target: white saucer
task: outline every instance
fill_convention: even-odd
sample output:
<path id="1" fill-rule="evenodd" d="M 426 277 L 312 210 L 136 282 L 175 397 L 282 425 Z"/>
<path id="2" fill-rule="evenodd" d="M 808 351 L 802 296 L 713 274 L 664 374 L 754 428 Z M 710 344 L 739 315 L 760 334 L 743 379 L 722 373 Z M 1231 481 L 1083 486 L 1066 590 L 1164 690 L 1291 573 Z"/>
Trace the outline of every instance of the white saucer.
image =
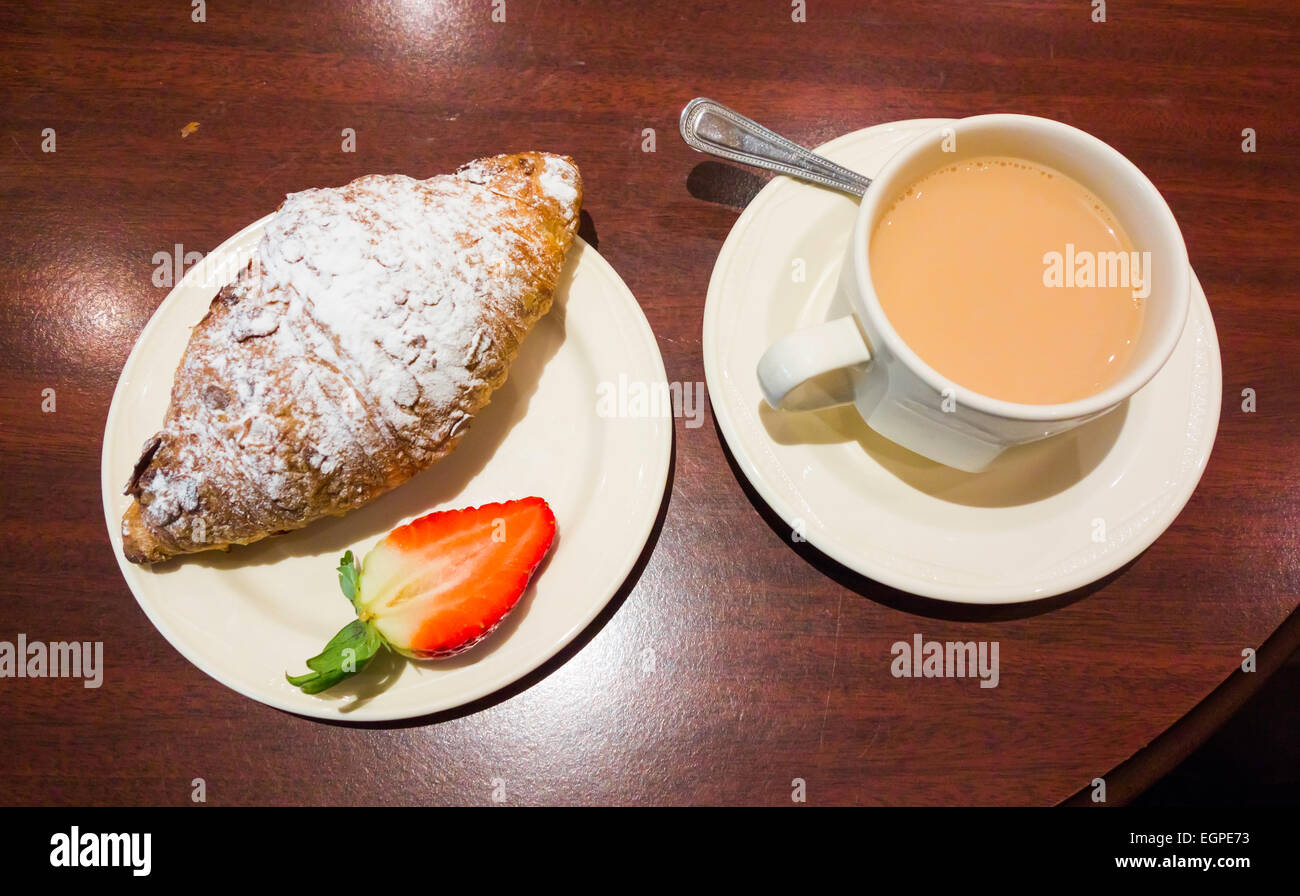
<path id="1" fill-rule="evenodd" d="M 1204 293 L 1193 276 L 1192 307 L 1181 341 L 1169 362 L 1147 386 L 1117 410 L 1072 432 L 1007 452 L 982 474 L 966 474 L 924 459 L 877 435 L 849 406 L 813 413 L 774 412 L 762 400 L 754 369 L 762 352 L 783 334 L 825 320 L 858 204 L 851 197 L 779 176 L 757 195 L 735 224 L 720 253 L 709 286 L 703 329 L 704 366 L 713 411 L 736 463 L 765 502 L 791 527 L 791 538 L 803 538 L 840 564 L 882 583 L 925 597 L 981 604 L 1024 602 L 1064 593 L 1096 581 L 1140 554 L 1170 525 L 1193 492 L 1211 452 L 1221 410 L 1221 366 L 1215 327 Z M 947 123 L 939 120 L 915 120 L 877 126 L 845 135 L 816 149 L 838 163 L 872 177 L 898 148 L 923 130 Z M 795 259 L 803 259 L 806 280 L 796 283 Z"/>
<path id="2" fill-rule="evenodd" d="M 305 529 L 222 554 L 213 552 L 148 568 L 126 562 L 121 549 L 120 520 L 129 502 L 121 493 L 143 442 L 161 426 L 173 378 L 191 327 L 202 317 L 220 282 L 203 283 L 205 270 L 236 272 L 253 252 L 265 219 L 241 231 L 195 266 L 163 302 L 144 330 L 123 370 L 108 417 L 102 460 L 102 492 L 108 526 L 125 579 L 149 619 L 172 645 L 199 668 L 234 690 L 274 707 L 307 716 L 365 721 L 416 717 L 462 705 L 506 686 L 538 667 L 586 628 L 619 590 L 641 554 L 663 503 L 672 447 L 672 422 L 667 407 L 658 416 L 602 417 L 596 413 L 599 383 L 640 382 L 667 391 L 666 375 L 656 341 L 633 295 L 596 251 L 579 239 L 572 249 L 551 311 L 528 336 L 508 378 L 453 454 L 403 486 L 345 517 L 318 521 Z M 516 609 L 486 641 L 456 658 L 417 664 L 382 654 L 361 675 L 317 696 L 305 695 L 285 682 L 285 671 L 298 672 L 355 613 L 338 588 L 335 566 L 348 548 L 360 556 L 395 526 L 435 509 L 467 506 L 536 494 L 550 502 L 558 522 L 557 542 Z"/>

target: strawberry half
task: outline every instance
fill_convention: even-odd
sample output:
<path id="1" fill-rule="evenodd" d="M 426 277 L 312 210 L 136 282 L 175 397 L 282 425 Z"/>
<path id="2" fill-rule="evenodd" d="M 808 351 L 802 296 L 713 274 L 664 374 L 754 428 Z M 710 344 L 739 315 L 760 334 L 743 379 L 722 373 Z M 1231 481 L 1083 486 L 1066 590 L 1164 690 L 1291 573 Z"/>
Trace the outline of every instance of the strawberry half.
<path id="1" fill-rule="evenodd" d="M 555 538 L 555 517 L 542 498 L 531 497 L 477 507 L 431 513 L 393 531 L 367 554 L 359 571 L 350 551 L 343 556 L 339 569 L 340 586 L 359 616 L 335 636 L 320 655 L 306 661 L 311 673 L 285 678 L 306 693 L 318 693 L 362 670 L 383 646 L 416 660 L 451 656 L 469 648 L 488 635 L 516 605 Z"/>

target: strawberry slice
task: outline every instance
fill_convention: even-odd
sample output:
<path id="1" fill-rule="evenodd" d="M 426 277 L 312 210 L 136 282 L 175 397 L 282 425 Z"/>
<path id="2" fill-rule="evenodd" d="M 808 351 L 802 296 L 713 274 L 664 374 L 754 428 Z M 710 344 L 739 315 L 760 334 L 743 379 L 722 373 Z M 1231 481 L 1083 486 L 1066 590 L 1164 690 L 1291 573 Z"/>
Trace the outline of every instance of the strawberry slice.
<path id="1" fill-rule="evenodd" d="M 471 646 L 492 631 L 518 602 L 532 575 L 551 546 L 555 531 L 555 517 L 544 499 L 533 497 L 467 509 L 432 513 L 395 530 L 366 556 L 361 577 L 361 618 L 371 618 L 384 639 L 400 653 L 420 659 L 450 656 Z"/>
<path id="2" fill-rule="evenodd" d="M 442 658 L 464 651 L 490 634 L 516 605 L 555 538 L 555 517 L 542 498 L 531 497 L 472 508 L 433 512 L 393 531 L 367 554 L 359 571 L 349 550 L 339 566 L 340 586 L 359 616 L 335 636 L 321 654 L 306 662 L 312 673 L 285 678 L 306 693 L 318 693 L 360 671 L 383 646 L 414 659 Z"/>

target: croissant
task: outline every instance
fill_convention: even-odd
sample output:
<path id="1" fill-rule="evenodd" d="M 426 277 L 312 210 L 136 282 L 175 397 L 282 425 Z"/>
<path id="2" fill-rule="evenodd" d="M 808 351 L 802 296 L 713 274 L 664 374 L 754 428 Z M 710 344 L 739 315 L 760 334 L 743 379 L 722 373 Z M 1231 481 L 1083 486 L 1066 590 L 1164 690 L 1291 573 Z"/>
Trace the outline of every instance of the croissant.
<path id="1" fill-rule="evenodd" d="M 213 298 L 206 315 L 193 329 L 175 378 L 162 430 L 146 442 L 124 492 L 134 498 L 122 521 L 124 554 L 137 563 L 251 542 L 355 509 L 404 482 L 453 450 L 472 420 L 502 383 L 525 335 L 548 309 L 579 220 L 581 177 L 571 158 L 524 152 L 475 160 L 452 174 L 421 180 L 399 175 L 363 177 L 339 188 L 309 190 L 289 195 L 269 221 L 248 265 Z"/>

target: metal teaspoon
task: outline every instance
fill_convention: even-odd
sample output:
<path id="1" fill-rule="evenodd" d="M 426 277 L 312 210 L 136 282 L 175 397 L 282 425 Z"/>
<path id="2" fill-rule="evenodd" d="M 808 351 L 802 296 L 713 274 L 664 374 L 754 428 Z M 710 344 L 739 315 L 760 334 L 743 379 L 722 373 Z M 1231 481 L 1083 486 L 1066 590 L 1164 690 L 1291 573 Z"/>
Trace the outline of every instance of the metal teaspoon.
<path id="1" fill-rule="evenodd" d="M 680 130 L 684 141 L 695 150 L 745 164 L 770 170 L 837 189 L 858 197 L 862 196 L 871 183 L 870 179 L 834 163 L 785 138 L 727 107 L 704 97 L 696 97 L 683 108 L 680 119 Z"/>

